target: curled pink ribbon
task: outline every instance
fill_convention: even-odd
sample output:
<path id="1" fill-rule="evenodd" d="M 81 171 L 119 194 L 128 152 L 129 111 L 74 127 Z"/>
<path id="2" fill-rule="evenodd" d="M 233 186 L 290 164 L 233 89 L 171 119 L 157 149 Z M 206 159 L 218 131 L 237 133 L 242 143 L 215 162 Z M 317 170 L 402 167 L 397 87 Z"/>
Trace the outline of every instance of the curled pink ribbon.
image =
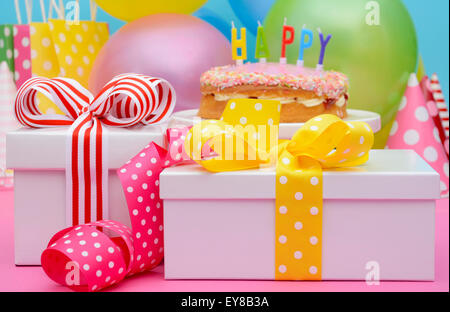
<path id="1" fill-rule="evenodd" d="M 69 126 L 66 154 L 66 224 L 72 226 L 54 235 L 41 257 L 42 267 L 51 279 L 75 290 L 96 291 L 118 282 L 126 276 L 154 268 L 160 263 L 163 257 L 163 245 L 162 210 L 159 195 L 159 174 L 164 167 L 173 163 L 164 149 L 153 143 L 149 145 L 119 171 L 119 176 L 124 187 L 132 225 L 132 230 L 115 221 L 102 221 L 108 216 L 108 166 L 104 151 L 107 138 L 107 127 L 128 127 L 139 124 L 147 125 L 166 121 L 175 106 L 175 93 L 171 85 L 165 80 L 137 74 L 127 74 L 115 77 L 106 85 L 96 97 L 74 80 L 63 78 L 50 79 L 39 77 L 29 79 L 18 91 L 15 103 L 15 113 L 19 122 L 28 127 L 48 127 Z M 55 103 L 65 115 L 49 114 L 42 114 L 35 98 L 38 91 Z"/>
<path id="2" fill-rule="evenodd" d="M 165 149 L 152 142 L 123 166 L 117 170 L 126 198 L 131 221 L 132 230 L 120 223 L 113 221 L 100 221 L 68 228 L 54 235 L 41 257 L 42 267 L 49 277 L 56 282 L 78 291 L 97 291 L 115 284 L 122 280 L 127 276 L 153 269 L 163 260 L 163 209 L 159 194 L 159 176 L 163 169 L 185 160 L 189 159 L 184 150 L 184 138 L 189 128 L 168 129 L 167 134 L 169 149 Z"/>

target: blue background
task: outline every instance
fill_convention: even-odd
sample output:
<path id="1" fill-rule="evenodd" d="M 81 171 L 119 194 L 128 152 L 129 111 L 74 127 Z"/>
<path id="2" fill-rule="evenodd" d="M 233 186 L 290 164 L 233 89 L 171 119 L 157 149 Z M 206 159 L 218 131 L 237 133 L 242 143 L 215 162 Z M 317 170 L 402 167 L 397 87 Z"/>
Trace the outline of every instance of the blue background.
<path id="1" fill-rule="evenodd" d="M 419 49 L 424 61 L 425 67 L 428 75 L 437 72 L 448 104 L 449 97 L 449 0 L 434 0 L 430 1 L 416 0 L 403 0 L 409 11 L 415 24 L 416 29 L 419 41 Z M 228 26 L 230 21 L 234 20 L 237 26 L 240 26 L 239 20 L 233 12 L 227 0 L 209 0 L 204 7 L 194 14 L 208 21 L 205 16 L 212 18 L 221 18 L 222 22 L 216 25 L 224 32 Z M 0 24 L 17 22 L 13 0 L 2 0 L 0 6 Z M 123 26 L 124 22 L 116 19 L 104 12 L 99 7 L 97 17 L 97 21 L 107 21 L 110 25 L 111 34 Z M 89 12 L 89 0 L 81 0 L 81 19 L 87 19 L 90 17 Z M 39 4 L 39 1 L 35 0 L 33 8 L 33 20 L 38 21 L 42 20 Z M 22 19 L 26 22 L 26 17 L 24 5 L 24 1 L 20 0 L 22 15 Z M 252 36 L 248 34 L 248 42 L 255 41 Z M 44 1 L 48 7 L 48 0 Z"/>

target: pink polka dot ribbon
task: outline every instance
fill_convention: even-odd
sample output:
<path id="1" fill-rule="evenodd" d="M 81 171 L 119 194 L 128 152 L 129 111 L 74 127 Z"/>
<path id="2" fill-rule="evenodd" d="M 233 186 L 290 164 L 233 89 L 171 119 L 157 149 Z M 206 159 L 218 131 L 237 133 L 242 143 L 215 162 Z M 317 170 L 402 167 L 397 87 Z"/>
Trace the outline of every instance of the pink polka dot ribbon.
<path id="1" fill-rule="evenodd" d="M 123 279 L 131 270 L 134 263 L 132 258 L 133 250 L 132 236 L 131 232 L 127 227 L 112 221 L 103 221 L 69 228 L 57 233 L 51 240 L 48 247 L 43 253 L 41 257 L 42 266 L 47 275 L 56 282 L 78 291 L 96 291 L 114 284 Z M 106 230 L 117 235 L 119 239 L 111 239 Z M 97 228 L 105 229 L 105 232 L 101 232 Z"/>
<path id="2" fill-rule="evenodd" d="M 167 129 L 168 151 L 152 142 L 117 171 L 125 194 L 131 222 L 132 230 L 120 223 L 113 221 L 99 221 L 83 225 L 71 227 L 61 231 L 53 236 L 41 258 L 42 267 L 49 277 L 56 282 L 67 286 L 76 291 L 97 291 L 115 284 L 128 276 L 155 268 L 163 260 L 163 209 L 162 202 L 159 196 L 159 175 L 165 167 L 171 166 L 189 158 L 184 150 L 184 140 L 189 128 Z"/>

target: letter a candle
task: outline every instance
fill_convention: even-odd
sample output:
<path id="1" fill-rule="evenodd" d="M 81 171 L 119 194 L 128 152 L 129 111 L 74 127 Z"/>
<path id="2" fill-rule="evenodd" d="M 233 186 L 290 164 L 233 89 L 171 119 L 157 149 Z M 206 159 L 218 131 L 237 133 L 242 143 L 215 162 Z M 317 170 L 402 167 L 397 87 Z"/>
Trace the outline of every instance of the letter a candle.
<path id="1" fill-rule="evenodd" d="M 259 59 L 260 63 L 266 63 L 267 58 L 271 55 L 270 54 L 267 44 L 263 26 L 261 24 L 259 20 L 258 22 L 257 35 L 256 42 L 255 59 Z"/>

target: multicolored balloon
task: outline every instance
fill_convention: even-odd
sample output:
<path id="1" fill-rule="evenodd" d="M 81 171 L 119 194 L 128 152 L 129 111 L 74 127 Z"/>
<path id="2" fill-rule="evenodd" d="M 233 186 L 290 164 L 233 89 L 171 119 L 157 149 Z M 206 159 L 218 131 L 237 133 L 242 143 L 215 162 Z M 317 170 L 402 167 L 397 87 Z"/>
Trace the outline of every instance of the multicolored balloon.
<path id="1" fill-rule="evenodd" d="M 95 0 L 96 3 L 105 11 L 109 14 L 119 19 L 129 22 L 151 14 L 164 13 L 177 13 L 190 14 L 202 6 L 208 0 L 150 0 Z"/>
<path id="2" fill-rule="evenodd" d="M 416 70 L 418 55 L 417 40 L 414 25 L 406 8 L 400 0 L 379 0 L 375 1 L 357 0 L 279 0 L 274 3 L 265 20 L 265 28 L 272 61 L 278 61 L 280 56 L 280 46 L 284 17 L 288 20 L 290 25 L 295 26 L 296 31 L 295 42 L 287 47 L 287 58 L 289 63 L 295 64 L 299 54 L 300 32 L 304 24 L 315 32 L 318 27 L 325 33 L 334 35 L 327 47 L 327 51 L 324 62 L 325 69 L 333 69 L 347 74 L 350 81 L 350 108 L 360 109 L 377 112 L 381 115 L 383 128 L 376 136 L 375 148 L 384 148 L 389 134 L 390 126 L 394 120 L 410 74 Z M 314 40 L 312 47 L 304 51 L 305 66 L 315 67 L 318 61 L 320 52 L 320 40 Z"/>
<path id="3" fill-rule="evenodd" d="M 203 20 L 189 15 L 179 14 L 155 14 L 140 19 L 127 24 L 111 37 L 99 53 L 93 66 L 89 82 L 89 87 L 92 92 L 97 93 L 111 79 L 118 74 L 131 72 L 159 77 L 166 79 L 173 85 L 177 94 L 177 110 L 198 108 L 201 99 L 200 86 L 200 77 L 203 72 L 214 66 L 231 64 L 231 47 L 228 39 L 215 28 Z"/>

